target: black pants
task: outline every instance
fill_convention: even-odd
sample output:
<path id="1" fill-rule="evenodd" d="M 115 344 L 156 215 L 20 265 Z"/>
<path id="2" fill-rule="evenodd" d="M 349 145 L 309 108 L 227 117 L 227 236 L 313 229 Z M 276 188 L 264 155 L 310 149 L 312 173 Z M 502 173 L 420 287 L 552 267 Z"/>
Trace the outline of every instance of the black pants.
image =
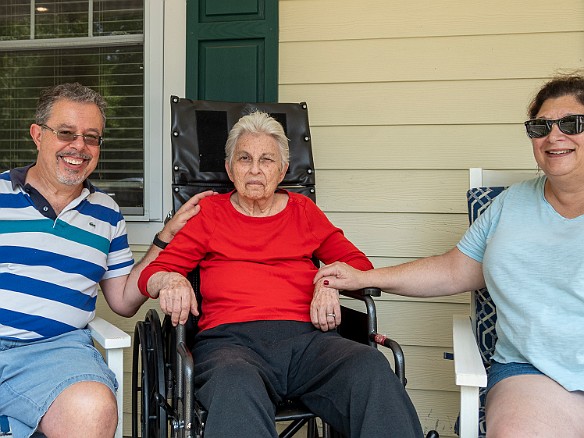
<path id="1" fill-rule="evenodd" d="M 374 348 L 345 339 L 335 332 L 323 332 L 306 323 L 287 321 L 260 321 L 225 325 L 198 333 L 194 349 L 196 397 L 208 411 L 205 438 L 252 437 L 277 437 L 274 419 L 276 403 L 286 398 L 298 398 L 312 411 L 337 430 L 350 438 L 367 437 L 421 438 L 423 434 L 416 412 L 403 386 L 392 370 L 384 355 Z"/>

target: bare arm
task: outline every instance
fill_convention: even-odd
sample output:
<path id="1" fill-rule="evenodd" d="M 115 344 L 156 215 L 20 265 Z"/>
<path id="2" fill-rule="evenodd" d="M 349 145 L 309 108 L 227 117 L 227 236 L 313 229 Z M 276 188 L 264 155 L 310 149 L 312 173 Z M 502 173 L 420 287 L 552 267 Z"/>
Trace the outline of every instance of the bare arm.
<path id="1" fill-rule="evenodd" d="M 345 264 L 337 262 L 321 268 L 315 276 L 315 282 L 322 280 L 328 282 L 328 286 L 340 290 L 353 290 L 368 287 L 377 287 L 385 291 L 400 295 L 420 297 L 442 296 L 455 294 L 484 287 L 484 280 L 482 272 L 482 264 L 465 255 L 455 247 L 451 250 L 441 255 L 421 259 L 400 265 L 364 271 L 358 271 Z"/>
<path id="2" fill-rule="evenodd" d="M 140 274 L 145 267 L 158 256 L 161 251 L 157 246 L 151 245 L 146 254 L 139 263 L 135 265 L 129 275 L 103 280 L 100 284 L 103 293 L 106 300 L 113 311 L 122 316 L 130 317 L 134 315 L 147 298 L 140 293 L 137 284 Z M 191 218 L 197 214 L 200 210 L 199 201 L 205 197 L 215 193 L 211 191 L 207 191 L 194 196 L 184 204 L 158 234 L 159 239 L 165 242 L 169 242 L 174 236 L 187 222 Z"/>

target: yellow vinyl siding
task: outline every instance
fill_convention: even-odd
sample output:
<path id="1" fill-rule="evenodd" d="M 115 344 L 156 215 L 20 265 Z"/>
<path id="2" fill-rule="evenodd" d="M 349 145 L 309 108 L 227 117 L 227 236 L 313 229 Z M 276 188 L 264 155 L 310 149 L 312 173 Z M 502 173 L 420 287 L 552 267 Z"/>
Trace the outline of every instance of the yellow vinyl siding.
<path id="1" fill-rule="evenodd" d="M 331 41 L 303 41 L 281 43 L 281 58 L 302 59 L 304 68 L 298 69 L 296 64 L 288 63 L 280 65 L 280 85 L 301 84 L 358 83 L 386 82 L 390 74 L 392 82 L 449 81 L 456 79 L 478 79 L 521 78 L 548 75 L 550 65 L 561 65 L 565 68 L 580 67 L 583 55 L 579 50 L 579 45 L 574 43 L 581 35 L 580 31 L 558 33 L 479 35 L 407 38 L 401 36 L 392 38 Z M 526 57 L 526 47 L 532 47 L 532 51 L 543 56 Z M 558 51 L 558 47 L 566 48 Z"/>
<path id="2" fill-rule="evenodd" d="M 559 0 L 553 3 L 553 9 L 545 1 L 517 0 L 511 2 L 504 0 L 494 0 L 487 2 L 475 0 L 452 0 L 445 2 L 430 0 L 362 0 L 357 2 L 349 0 L 280 0 L 280 43 L 302 41 L 338 41 L 360 39 L 371 39 L 405 37 L 412 38 L 423 36 L 441 37 L 483 35 L 552 33 L 573 31 L 582 32 L 584 18 L 584 4 L 578 0 Z"/>
<path id="3" fill-rule="evenodd" d="M 491 2 L 457 0 L 448 2 L 418 1 L 280 0 L 280 101 L 304 101 L 308 104 L 315 159 L 318 203 L 334 223 L 344 229 L 346 235 L 370 256 L 376 267 L 396 264 L 443 252 L 453 247 L 467 227 L 465 194 L 468 184 L 468 167 L 535 169 L 530 143 L 523 130 L 527 104 L 541 83 L 558 70 L 582 67 L 584 56 L 584 1 L 562 0 L 552 12 L 545 2 L 499 0 Z M 459 400 L 451 361 L 443 359 L 443 353 L 451 351 L 451 315 L 468 313 L 468 294 L 436 299 L 414 299 L 385 294 L 378 300 L 379 330 L 399 341 L 406 354 L 407 386 L 425 430 L 435 428 L 444 437 L 452 437 Z"/>
<path id="4" fill-rule="evenodd" d="M 467 226 L 465 198 L 468 168 L 535 169 L 530 143 L 522 130 L 527 104 L 540 84 L 560 69 L 584 67 L 584 3 L 580 0 L 560 0 L 553 3 L 529 0 L 499 1 L 453 0 L 445 3 L 433 0 L 396 1 L 386 0 L 280 0 L 279 101 L 307 101 L 313 141 L 318 203 L 332 221 L 371 258 L 376 267 L 392 265 L 443 252 L 454 246 Z M 388 334 L 402 344 L 406 355 L 407 386 L 425 430 L 437 428 L 442 438 L 454 437 L 453 427 L 458 411 L 459 396 L 455 386 L 452 362 L 443 359 L 444 352 L 451 351 L 451 317 L 468 312 L 468 294 L 453 297 L 416 299 L 384 294 L 378 301 L 380 331 Z M 100 299 L 98 312 L 133 334 L 134 323 L 158 302 L 150 301 L 134 319 L 115 318 Z M 129 435 L 131 352 L 126 353 L 125 435 Z M 133 246 L 138 260 L 146 247 Z"/>
<path id="5" fill-rule="evenodd" d="M 460 193 L 468 184 L 468 172 L 460 171 L 436 170 L 426 170 L 330 169 L 319 169 L 317 176 L 318 180 L 317 200 L 320 207 L 329 212 L 364 212 L 371 211 L 371 204 L 375 205 L 375 211 L 388 213 L 411 212 L 422 213 L 430 211 L 438 213 L 462 213 L 466 211 L 466 205 Z M 440 197 L 435 190 L 428 190 L 429 187 L 440 187 Z M 379 189 L 373 191 L 374 186 Z"/>
<path id="6" fill-rule="evenodd" d="M 408 170 L 455 169 L 464 170 L 470 167 L 501 168 L 533 168 L 534 164 L 530 144 L 517 122 L 505 124 L 460 124 L 459 120 L 453 119 L 450 124 L 436 125 L 390 125 L 368 126 L 343 125 L 337 126 L 310 126 L 313 139 L 315 160 L 319 169 L 359 169 Z M 425 105 L 425 101 L 415 101 L 410 104 L 421 106 Z M 392 98 L 386 105 L 393 105 L 396 98 Z M 518 113 L 528 104 L 524 103 L 519 107 Z M 420 120 L 431 121 L 421 115 Z M 444 111 L 451 105 L 447 101 Z M 314 112 L 309 108 L 310 116 Z"/>

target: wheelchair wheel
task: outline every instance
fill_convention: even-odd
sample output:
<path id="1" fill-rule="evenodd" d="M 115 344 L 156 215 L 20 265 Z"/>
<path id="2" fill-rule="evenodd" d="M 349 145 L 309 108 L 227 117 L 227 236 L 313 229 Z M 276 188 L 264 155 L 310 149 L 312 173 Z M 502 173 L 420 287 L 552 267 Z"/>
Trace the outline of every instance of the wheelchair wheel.
<path id="1" fill-rule="evenodd" d="M 162 337 L 160 322 L 156 311 L 150 310 L 146 316 L 145 321 L 141 321 L 136 324 L 134 337 L 132 386 L 132 436 L 146 438 L 166 438 L 168 434 L 168 426 L 166 406 L 165 363 L 164 364 Z"/>
<path id="2" fill-rule="evenodd" d="M 176 408 L 176 378 L 177 368 L 176 345 L 176 332 L 173 327 L 169 316 L 165 316 L 161 327 L 163 347 L 165 362 L 165 369 L 167 397 L 168 399 L 172 400 L 172 406 Z"/>
<path id="3" fill-rule="evenodd" d="M 169 316 L 165 316 L 162 325 L 162 337 L 164 345 L 164 353 L 166 369 L 165 371 L 166 381 L 167 397 L 172 408 L 173 415 L 169 422 L 170 432 L 170 438 L 179 438 L 187 436 L 194 438 L 202 438 L 203 434 L 202 428 L 196 420 L 197 417 L 191 419 L 194 413 L 188 414 L 186 412 L 185 400 L 187 393 L 185 386 L 183 371 L 179 366 L 179 356 L 177 352 L 177 328 L 174 327 Z M 190 433 L 186 431 L 187 424 L 191 426 Z"/>

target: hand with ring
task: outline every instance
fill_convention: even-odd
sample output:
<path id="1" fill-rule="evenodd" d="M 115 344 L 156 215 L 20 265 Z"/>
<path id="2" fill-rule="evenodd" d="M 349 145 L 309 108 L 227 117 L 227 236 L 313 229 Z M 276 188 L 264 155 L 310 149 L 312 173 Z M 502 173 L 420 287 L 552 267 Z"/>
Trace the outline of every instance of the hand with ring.
<path id="1" fill-rule="evenodd" d="M 318 281 L 315 285 L 314 293 L 310 308 L 311 321 L 314 326 L 323 331 L 333 330 L 340 325 L 341 321 L 340 303 L 338 291 L 335 289 L 325 286 L 323 281 Z"/>

